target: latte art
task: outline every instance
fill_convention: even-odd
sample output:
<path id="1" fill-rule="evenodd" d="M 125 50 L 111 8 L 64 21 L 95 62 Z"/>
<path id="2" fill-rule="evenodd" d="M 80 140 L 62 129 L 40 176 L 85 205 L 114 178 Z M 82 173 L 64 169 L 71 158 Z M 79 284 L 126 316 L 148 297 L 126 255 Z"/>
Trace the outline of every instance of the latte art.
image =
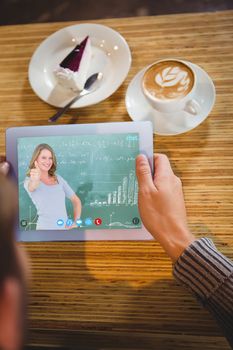
<path id="1" fill-rule="evenodd" d="M 186 65 L 181 62 L 172 60 L 170 61 L 165 61 L 159 62 L 155 64 L 148 69 L 144 75 L 143 80 L 143 85 L 144 91 L 148 94 L 153 98 L 161 99 L 165 100 L 170 99 L 177 99 L 181 98 L 185 96 L 192 90 L 194 83 L 194 76 L 192 70 Z"/>
<path id="2" fill-rule="evenodd" d="M 155 82 L 162 87 L 166 87 L 173 86 L 177 85 L 177 90 L 180 91 L 185 91 L 189 85 L 190 81 L 189 76 L 188 78 L 188 73 L 182 70 L 178 67 L 167 67 L 160 73 L 156 74 L 155 78 Z"/>

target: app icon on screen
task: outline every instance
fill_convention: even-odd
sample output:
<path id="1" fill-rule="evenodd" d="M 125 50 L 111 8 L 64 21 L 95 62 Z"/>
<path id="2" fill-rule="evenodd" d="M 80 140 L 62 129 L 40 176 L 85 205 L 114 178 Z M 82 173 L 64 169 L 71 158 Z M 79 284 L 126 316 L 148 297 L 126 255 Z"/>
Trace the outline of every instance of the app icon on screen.
<path id="1" fill-rule="evenodd" d="M 66 222 L 67 227 L 68 226 L 72 226 L 73 224 L 73 220 L 72 219 L 68 219 Z"/>
<path id="2" fill-rule="evenodd" d="M 92 219 L 90 218 L 86 218 L 85 221 L 85 223 L 87 226 L 92 225 Z"/>
<path id="3" fill-rule="evenodd" d="M 22 227 L 26 227 L 28 223 L 27 220 L 24 219 L 20 221 L 20 223 Z"/>
<path id="4" fill-rule="evenodd" d="M 76 220 L 76 222 L 77 226 L 81 226 L 82 222 L 82 221 L 83 220 L 80 219 Z"/>
<path id="5" fill-rule="evenodd" d="M 60 220 L 57 220 L 57 225 L 59 226 L 63 226 L 64 225 L 64 221 L 62 219 L 58 219 Z"/>
<path id="6" fill-rule="evenodd" d="M 97 226 L 102 224 L 102 219 L 100 218 L 96 218 L 94 222 L 95 222 L 95 226 L 96 224 Z"/>
<path id="7" fill-rule="evenodd" d="M 138 225 L 140 221 L 138 217 L 134 217 L 132 221 L 134 225 Z"/>

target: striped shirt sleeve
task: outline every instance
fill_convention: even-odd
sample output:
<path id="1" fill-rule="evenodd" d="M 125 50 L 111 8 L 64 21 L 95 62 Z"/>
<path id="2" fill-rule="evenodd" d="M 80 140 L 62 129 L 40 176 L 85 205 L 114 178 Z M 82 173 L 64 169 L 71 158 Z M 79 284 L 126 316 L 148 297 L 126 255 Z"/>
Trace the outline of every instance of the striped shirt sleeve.
<path id="1" fill-rule="evenodd" d="M 233 263 L 217 250 L 215 246 L 211 240 L 207 238 L 202 238 L 196 240 L 184 251 L 175 264 L 173 272 L 175 278 L 192 292 L 203 306 L 210 311 L 222 329 L 232 348 L 233 348 Z"/>

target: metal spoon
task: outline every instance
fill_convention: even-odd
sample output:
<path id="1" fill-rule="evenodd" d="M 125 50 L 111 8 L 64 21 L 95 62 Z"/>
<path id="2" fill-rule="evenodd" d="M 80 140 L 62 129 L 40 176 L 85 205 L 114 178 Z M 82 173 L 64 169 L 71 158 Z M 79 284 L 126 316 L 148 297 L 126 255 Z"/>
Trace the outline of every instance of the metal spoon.
<path id="1" fill-rule="evenodd" d="M 91 75 L 86 81 L 83 90 L 81 90 L 77 96 L 76 96 L 68 103 L 61 109 L 51 117 L 50 117 L 48 121 L 50 122 L 54 122 L 64 113 L 69 109 L 72 104 L 76 102 L 79 98 L 92 92 L 98 87 L 98 82 L 102 79 L 103 75 L 101 72 Z"/>

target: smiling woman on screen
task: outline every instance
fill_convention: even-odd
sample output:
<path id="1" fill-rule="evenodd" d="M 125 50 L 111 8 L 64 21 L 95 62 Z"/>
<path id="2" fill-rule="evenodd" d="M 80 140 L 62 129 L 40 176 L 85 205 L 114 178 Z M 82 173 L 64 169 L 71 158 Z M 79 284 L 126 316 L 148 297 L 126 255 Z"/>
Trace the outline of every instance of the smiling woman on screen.
<path id="1" fill-rule="evenodd" d="M 80 217 L 82 206 L 79 198 L 64 179 L 60 175 L 56 174 L 57 164 L 55 153 L 49 144 L 39 144 L 34 151 L 31 159 L 24 183 L 24 187 L 30 197 L 36 208 L 38 217 L 36 228 L 38 230 L 68 229 L 77 227 L 76 222 Z M 73 222 L 75 223 L 70 224 L 66 210 L 65 199 L 66 197 L 71 200 L 73 207 Z M 59 220 L 60 226 L 58 223 Z"/>

